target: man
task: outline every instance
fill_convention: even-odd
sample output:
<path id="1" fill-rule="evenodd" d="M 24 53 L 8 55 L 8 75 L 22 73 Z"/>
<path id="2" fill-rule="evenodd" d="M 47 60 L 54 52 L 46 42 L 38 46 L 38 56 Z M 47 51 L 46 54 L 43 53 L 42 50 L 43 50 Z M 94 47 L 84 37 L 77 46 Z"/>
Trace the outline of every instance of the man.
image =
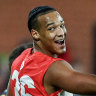
<path id="1" fill-rule="evenodd" d="M 13 62 L 24 50 L 28 48 L 32 48 L 33 46 L 33 44 L 31 43 L 24 43 L 26 44 L 22 44 L 17 47 L 13 50 L 9 56 L 9 69 L 11 73 L 11 67 Z M 66 94 L 69 95 L 70 93 L 62 91 L 60 94 L 60 96 L 66 96 Z M 6 96 L 6 93 L 10 96 L 12 95 L 11 90 L 10 93 L 7 93 L 7 90 L 3 92 L 1 96 L 5 95 Z M 62 56 L 64 55 L 60 56 L 60 58 L 66 59 L 67 61 L 66 56 Z M 9 87 L 9 86 L 8 85 L 8 87 Z M 72 94 L 72 96 L 73 96 L 73 95 Z"/>
<path id="2" fill-rule="evenodd" d="M 76 71 L 70 66 L 70 64 L 62 59 L 58 58 L 58 55 L 63 54 L 66 50 L 65 42 L 66 32 L 65 23 L 63 19 L 60 15 L 55 9 L 48 6 L 42 6 L 35 8 L 30 12 L 28 20 L 28 27 L 31 34 L 33 38 L 33 48 L 30 48 L 26 50 L 14 60 L 14 61 L 11 68 L 11 77 L 8 92 L 12 91 L 13 96 L 58 96 L 62 89 L 73 93 L 84 94 L 92 94 L 90 95 L 96 94 L 96 76 L 88 74 L 84 74 Z"/>

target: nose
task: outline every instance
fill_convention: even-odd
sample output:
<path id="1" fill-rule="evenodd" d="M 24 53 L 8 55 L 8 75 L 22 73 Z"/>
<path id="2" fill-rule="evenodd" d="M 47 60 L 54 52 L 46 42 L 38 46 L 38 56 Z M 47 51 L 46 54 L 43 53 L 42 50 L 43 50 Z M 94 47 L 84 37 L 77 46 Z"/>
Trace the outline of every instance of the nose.
<path id="1" fill-rule="evenodd" d="M 67 32 L 66 28 L 65 27 L 63 28 L 59 27 L 57 31 L 57 32 L 58 37 L 65 37 Z"/>

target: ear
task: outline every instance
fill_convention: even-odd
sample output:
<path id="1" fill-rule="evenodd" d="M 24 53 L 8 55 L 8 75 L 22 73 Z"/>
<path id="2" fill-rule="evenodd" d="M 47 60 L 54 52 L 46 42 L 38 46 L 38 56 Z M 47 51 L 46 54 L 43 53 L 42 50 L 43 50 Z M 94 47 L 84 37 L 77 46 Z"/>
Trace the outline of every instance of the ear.
<path id="1" fill-rule="evenodd" d="M 40 35 L 39 35 L 38 31 L 37 31 L 33 29 L 31 30 L 31 34 L 34 40 L 38 41 L 40 39 Z"/>

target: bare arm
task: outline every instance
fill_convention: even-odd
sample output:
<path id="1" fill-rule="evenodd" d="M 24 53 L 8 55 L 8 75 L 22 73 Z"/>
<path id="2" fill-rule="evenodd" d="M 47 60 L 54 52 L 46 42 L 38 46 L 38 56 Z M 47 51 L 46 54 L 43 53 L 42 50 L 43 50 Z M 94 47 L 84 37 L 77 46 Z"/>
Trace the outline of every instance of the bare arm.
<path id="1" fill-rule="evenodd" d="M 12 93 L 10 85 L 10 79 L 8 84 L 7 91 L 7 96 L 13 96 Z"/>
<path id="2" fill-rule="evenodd" d="M 45 77 L 44 78 L 45 83 L 44 81 L 45 84 L 46 82 L 52 86 L 55 86 L 56 87 L 64 90 L 67 91 L 74 93 L 81 94 L 89 94 L 87 95 L 92 94 L 90 95 L 96 94 L 96 76 L 94 75 L 81 73 L 74 70 L 67 62 L 63 61 L 57 61 L 55 62 L 51 65 L 46 73 Z M 47 91 L 47 88 L 46 89 Z"/>

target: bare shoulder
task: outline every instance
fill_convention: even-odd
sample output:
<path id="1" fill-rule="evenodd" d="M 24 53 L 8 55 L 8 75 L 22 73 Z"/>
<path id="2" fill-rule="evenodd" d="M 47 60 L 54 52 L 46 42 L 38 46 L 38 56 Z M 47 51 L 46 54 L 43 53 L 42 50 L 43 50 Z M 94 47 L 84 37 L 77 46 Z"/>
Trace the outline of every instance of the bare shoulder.
<path id="1" fill-rule="evenodd" d="M 51 65 L 50 70 L 52 68 L 56 68 L 57 67 L 61 69 L 63 69 L 63 68 L 66 69 L 66 68 L 72 70 L 73 70 L 73 69 L 69 63 L 63 60 L 59 60 L 57 61 L 56 61 Z M 64 71 L 65 70 L 63 70 L 63 71 Z"/>
<path id="2" fill-rule="evenodd" d="M 70 73 L 74 72 L 74 70 L 71 65 L 67 62 L 63 60 L 57 60 L 59 61 L 55 61 L 49 68 L 48 71 L 49 75 L 53 75 L 53 77 L 54 77 L 56 73 L 56 78 L 57 76 L 68 75 L 68 73 L 72 74 Z M 66 75 L 66 73 L 67 73 L 67 74 Z"/>
<path id="3" fill-rule="evenodd" d="M 70 64 L 67 62 L 63 60 L 58 60 L 60 61 L 55 61 L 48 69 L 45 76 L 45 81 L 46 79 L 47 83 L 53 86 L 58 86 L 56 87 L 65 89 L 68 84 L 69 84 L 69 80 L 70 80 L 74 77 L 72 77 L 74 73 L 74 71 Z"/>

